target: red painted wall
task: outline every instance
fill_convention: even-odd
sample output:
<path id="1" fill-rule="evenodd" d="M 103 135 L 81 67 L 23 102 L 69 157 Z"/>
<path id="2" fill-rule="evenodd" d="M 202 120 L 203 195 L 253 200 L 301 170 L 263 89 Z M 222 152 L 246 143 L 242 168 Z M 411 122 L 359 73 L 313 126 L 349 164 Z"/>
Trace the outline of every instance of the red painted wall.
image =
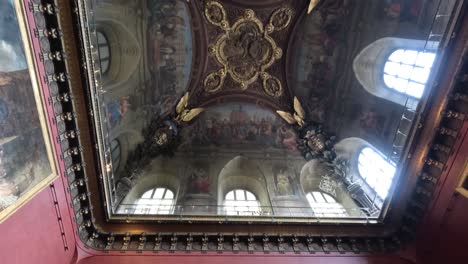
<path id="1" fill-rule="evenodd" d="M 418 246 L 418 255 L 422 259 L 424 264 L 441 263 L 451 264 L 454 263 L 468 263 L 468 198 L 462 196 L 455 192 L 456 187 L 457 188 L 465 166 L 468 161 L 468 122 L 465 122 L 464 128 L 462 129 L 457 141 L 457 147 L 456 154 L 451 161 L 447 163 L 447 168 L 444 175 L 440 179 L 434 195 L 434 201 L 429 209 L 419 235 Z"/>
<path id="2" fill-rule="evenodd" d="M 0 225 L 0 263 L 5 264 L 66 264 L 71 263 L 75 253 L 75 240 L 69 214 L 67 208 L 64 190 L 61 179 L 57 179 L 54 183 L 59 203 L 60 211 L 62 215 L 66 241 L 69 249 L 65 250 L 59 225 L 51 188 L 49 186 L 41 192 Z"/>

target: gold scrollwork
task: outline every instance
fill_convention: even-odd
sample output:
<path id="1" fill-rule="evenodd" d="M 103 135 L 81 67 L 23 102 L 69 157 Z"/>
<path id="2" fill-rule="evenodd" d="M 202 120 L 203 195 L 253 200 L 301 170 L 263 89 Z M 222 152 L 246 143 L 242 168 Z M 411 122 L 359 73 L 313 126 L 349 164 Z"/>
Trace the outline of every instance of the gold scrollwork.
<path id="1" fill-rule="evenodd" d="M 294 13 L 290 8 L 284 7 L 275 11 L 270 18 L 268 26 L 272 28 L 271 31 L 279 31 L 284 29 L 288 27 L 292 20 Z"/>
<path id="2" fill-rule="evenodd" d="M 211 73 L 205 78 L 204 83 L 204 87 L 206 92 L 211 93 L 217 92 L 222 86 L 224 82 L 225 76 L 226 75 L 224 69 L 219 70 L 219 71 Z"/>
<path id="3" fill-rule="evenodd" d="M 217 62 L 222 65 L 222 69 L 216 72 L 211 73 L 204 79 L 204 87 L 206 92 L 212 93 L 220 90 L 227 74 L 240 86 L 242 91 L 248 89 L 249 85 L 257 81 L 261 75 L 269 78 L 262 78 L 264 90 L 269 95 L 275 97 L 281 96 L 283 92 L 282 85 L 278 78 L 269 75 L 266 71 L 278 60 L 282 58 L 283 53 L 274 40 L 269 34 L 274 31 L 278 31 L 288 27 L 292 20 L 293 12 L 291 9 L 284 7 L 277 10 L 273 13 L 268 24 L 264 25 L 260 19 L 258 19 L 254 11 L 250 9 L 246 9 L 243 15 L 238 18 L 230 27 L 223 7 L 219 2 L 211 1 L 206 4 L 205 11 L 205 15 L 208 21 L 212 24 L 221 27 L 224 31 L 213 44 L 209 46 L 209 53 L 215 57 Z"/>
<path id="4" fill-rule="evenodd" d="M 265 73 L 261 75 L 262 79 L 262 85 L 265 92 L 269 95 L 273 97 L 278 97 L 282 95 L 283 94 L 283 90 L 282 85 L 279 79 L 266 73 Z"/>
<path id="5" fill-rule="evenodd" d="M 205 11 L 205 15 L 209 22 L 216 26 L 226 29 L 229 28 L 229 24 L 227 20 L 227 17 L 226 12 L 223 6 L 218 2 L 214 1 L 211 1 L 206 4 Z"/>

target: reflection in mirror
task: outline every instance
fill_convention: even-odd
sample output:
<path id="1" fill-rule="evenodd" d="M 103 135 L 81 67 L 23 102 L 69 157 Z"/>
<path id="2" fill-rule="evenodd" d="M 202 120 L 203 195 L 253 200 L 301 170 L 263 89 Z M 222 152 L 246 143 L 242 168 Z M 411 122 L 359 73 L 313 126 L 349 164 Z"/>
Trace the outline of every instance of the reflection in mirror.
<path id="1" fill-rule="evenodd" d="M 302 10 L 296 10 L 290 21 L 291 41 L 283 41 L 274 33 L 266 39 L 257 25 L 269 23 L 262 15 L 254 26 L 242 19 L 237 25 L 233 14 L 244 12 L 245 7 L 217 5 L 205 6 L 197 1 L 150 0 L 146 1 L 95 1 L 93 26 L 97 31 L 89 36 L 96 44 L 101 75 L 96 90 L 99 114 L 94 120 L 100 124 L 101 161 L 114 168 L 104 177 L 110 218 L 119 220 L 129 217 L 136 219 L 183 219 L 202 217 L 207 221 L 237 221 L 242 218 L 251 221 L 291 220 L 350 221 L 380 222 L 383 218 L 402 177 L 403 157 L 410 146 L 415 124 L 422 110 L 420 104 L 433 93 L 432 82 L 443 50 L 441 45 L 456 0 L 426 1 L 425 6 L 396 4 L 391 1 L 357 1 L 329 0 L 308 15 L 300 16 Z M 247 86 L 238 85 L 217 63 L 218 72 L 212 70 L 214 59 L 224 54 L 234 61 L 231 65 L 245 65 L 234 70 L 260 76 Z M 259 74 L 253 65 L 276 44 L 278 60 L 272 60 L 271 72 Z M 265 88 L 282 90 L 284 97 L 275 97 L 264 92 Z M 224 82 L 217 93 L 204 88 Z M 225 46 L 234 47 L 224 50 L 223 42 L 228 34 L 229 40 Z M 225 31 L 230 27 L 234 28 L 231 36 Z M 277 82 L 272 81 L 275 74 L 279 76 Z"/>

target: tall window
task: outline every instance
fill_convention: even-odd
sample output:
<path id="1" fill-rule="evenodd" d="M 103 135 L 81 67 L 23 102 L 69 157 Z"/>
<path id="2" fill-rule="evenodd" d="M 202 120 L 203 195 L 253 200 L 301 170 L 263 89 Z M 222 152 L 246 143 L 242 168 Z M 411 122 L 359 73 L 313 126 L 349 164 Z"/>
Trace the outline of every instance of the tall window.
<path id="1" fill-rule="evenodd" d="M 225 207 L 225 211 L 227 215 L 260 215 L 260 204 L 254 194 L 248 191 L 240 189 L 230 191 L 226 194 L 225 199 L 224 205 Z"/>
<path id="2" fill-rule="evenodd" d="M 413 50 L 398 49 L 389 56 L 384 68 L 384 74 L 383 78 L 386 85 L 390 88 L 413 97 L 418 98 L 422 96 L 425 86 L 430 74 L 433 63 L 435 59 L 435 53 L 417 51 Z"/>
<path id="3" fill-rule="evenodd" d="M 110 49 L 108 40 L 105 35 L 101 32 L 98 31 L 97 34 L 98 47 L 100 63 L 101 67 L 101 73 L 104 74 L 109 70 L 110 62 Z"/>
<path id="4" fill-rule="evenodd" d="M 367 183 L 370 187 L 374 189 L 380 198 L 385 199 L 387 195 L 393 179 L 396 169 L 394 165 L 385 160 L 385 158 L 374 150 L 372 148 L 366 147 L 360 152 L 358 160 L 358 169 L 361 176 Z"/>
<path id="5" fill-rule="evenodd" d="M 111 147 L 112 167 L 114 173 L 119 169 L 121 156 L 121 150 L 119 141 L 114 139 L 114 140 L 111 141 Z"/>
<path id="6" fill-rule="evenodd" d="M 135 214 L 170 214 L 173 212 L 173 208 L 175 201 L 174 193 L 170 189 L 164 188 L 159 187 L 146 191 L 137 202 L 136 211 L 135 209 Z"/>
<path id="7" fill-rule="evenodd" d="M 315 216 L 320 217 L 347 217 L 348 215 L 347 211 L 343 207 L 340 203 L 336 202 L 336 200 L 331 196 L 325 193 L 319 192 L 311 192 L 306 195 L 306 197 L 313 211 Z"/>

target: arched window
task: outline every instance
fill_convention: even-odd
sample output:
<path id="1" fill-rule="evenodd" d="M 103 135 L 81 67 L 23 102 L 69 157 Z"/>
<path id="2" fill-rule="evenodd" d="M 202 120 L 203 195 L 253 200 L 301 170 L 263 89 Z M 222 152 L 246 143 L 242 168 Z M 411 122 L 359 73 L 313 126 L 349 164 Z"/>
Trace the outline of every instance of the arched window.
<path id="1" fill-rule="evenodd" d="M 114 173 L 119 169 L 121 156 L 121 150 L 119 141 L 114 139 L 114 140 L 111 141 L 111 150 L 112 164 L 112 168 Z"/>
<path id="2" fill-rule="evenodd" d="M 319 192 L 314 191 L 307 194 L 306 197 L 313 211 L 315 216 L 320 217 L 349 217 L 347 212 L 340 203 L 336 202 L 336 200 L 331 196 L 325 193 Z"/>
<path id="3" fill-rule="evenodd" d="M 225 211 L 227 215 L 259 215 L 261 212 L 260 208 L 260 204 L 254 194 L 248 191 L 240 189 L 236 189 L 231 191 L 226 194 L 224 203 Z"/>
<path id="4" fill-rule="evenodd" d="M 136 207 L 135 214 L 172 214 L 175 201 L 174 194 L 172 190 L 165 188 L 159 187 L 146 191 L 137 202 Z"/>
<path id="5" fill-rule="evenodd" d="M 358 171 L 362 178 L 366 181 L 369 186 L 375 190 L 377 194 L 380 198 L 385 199 L 391 186 L 392 182 L 396 169 L 394 165 L 386 161 L 384 157 L 371 148 L 366 147 L 361 150 L 358 159 Z"/>
<path id="6" fill-rule="evenodd" d="M 105 35 L 101 32 L 98 31 L 97 34 L 98 49 L 101 68 L 101 73 L 104 74 L 109 70 L 110 62 L 110 48 L 108 40 Z"/>
<path id="7" fill-rule="evenodd" d="M 433 63 L 435 59 L 435 53 L 425 52 L 414 50 L 397 49 L 389 56 L 385 64 L 383 78 L 387 87 L 393 89 L 398 92 L 417 98 L 421 97 L 430 74 Z"/>

